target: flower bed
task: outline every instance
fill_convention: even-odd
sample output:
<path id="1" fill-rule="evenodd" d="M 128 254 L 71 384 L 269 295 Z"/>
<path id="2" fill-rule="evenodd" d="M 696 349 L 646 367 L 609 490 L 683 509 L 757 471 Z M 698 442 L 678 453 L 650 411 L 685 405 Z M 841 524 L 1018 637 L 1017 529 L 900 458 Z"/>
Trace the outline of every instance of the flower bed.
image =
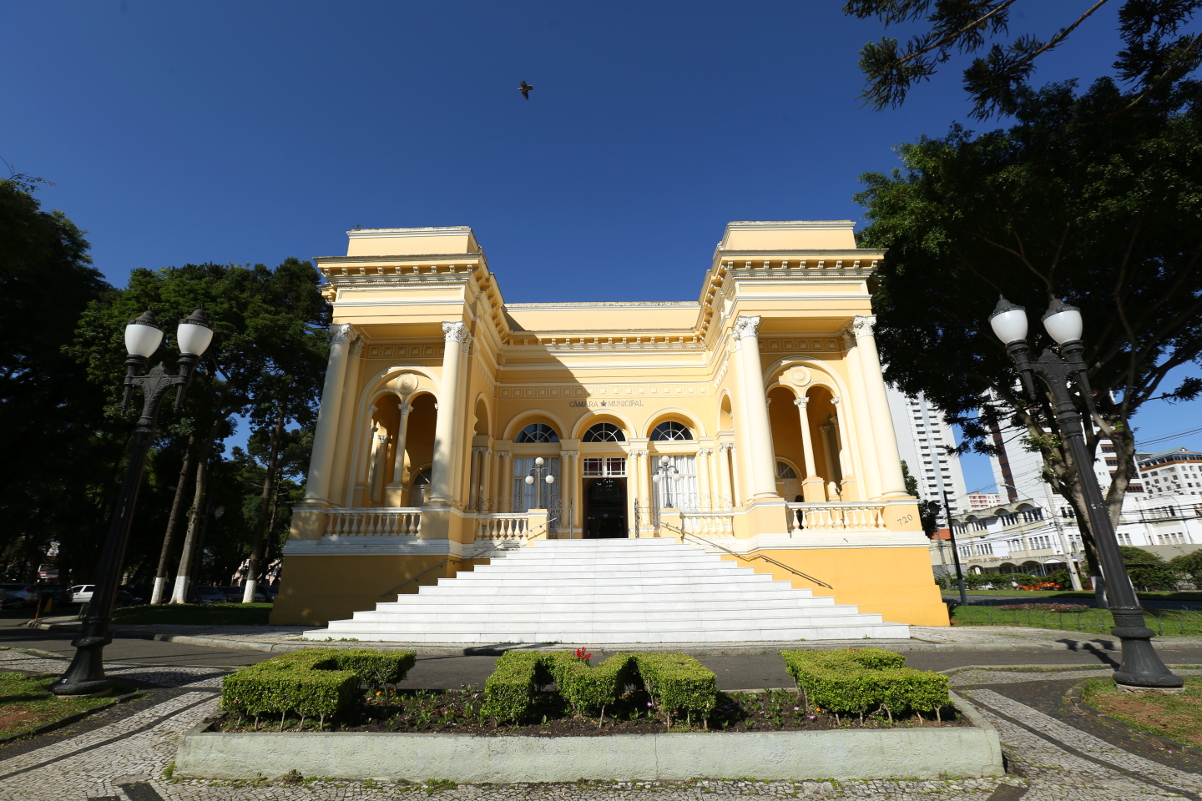
<path id="1" fill-rule="evenodd" d="M 1091 608 L 1084 605 L 1051 603 L 1022 603 L 1024 604 L 1001 605 L 995 608 L 1002 610 L 1025 611 L 1043 611 L 1050 612 L 1079 614 L 1087 611 Z"/>

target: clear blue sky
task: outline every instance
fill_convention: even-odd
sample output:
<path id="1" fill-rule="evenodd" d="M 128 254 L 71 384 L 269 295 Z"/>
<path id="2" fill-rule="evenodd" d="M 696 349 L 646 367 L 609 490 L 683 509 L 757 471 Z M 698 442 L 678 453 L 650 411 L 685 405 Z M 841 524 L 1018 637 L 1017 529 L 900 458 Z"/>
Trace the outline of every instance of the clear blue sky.
<path id="1" fill-rule="evenodd" d="M 1 156 L 14 170 L 55 182 L 39 192 L 44 206 L 61 209 L 88 233 L 95 262 L 113 284 L 123 286 L 130 270 L 204 261 L 277 264 L 284 259 L 345 254 L 347 228 L 472 225 L 509 301 L 694 299 L 725 223 L 732 220 L 860 218 L 858 175 L 897 166 L 893 146 L 924 134 L 941 135 L 968 111 L 955 66 L 916 91 L 901 109 L 877 113 L 861 106 L 857 50 L 883 32 L 878 22 L 845 18 L 839 2 L 308 2 L 95 0 L 6 0 L 0 7 Z M 1039 67 L 1041 81 L 1102 74 L 1118 49 L 1113 17 L 1100 13 Z M 1196 406 L 1155 403 L 1136 422 L 1148 438 L 1198 428 Z M 992 483 L 986 467 L 971 459 L 965 468 L 970 489 Z M 1016 17 L 1013 32 L 1048 30 L 1043 17 Z M 1194 433 L 1154 445 L 1202 448 L 1202 435 Z M 1059 13 L 1062 4 L 1026 2 L 1027 14 Z M 516 89 L 521 79 L 535 85 L 529 102 Z"/>

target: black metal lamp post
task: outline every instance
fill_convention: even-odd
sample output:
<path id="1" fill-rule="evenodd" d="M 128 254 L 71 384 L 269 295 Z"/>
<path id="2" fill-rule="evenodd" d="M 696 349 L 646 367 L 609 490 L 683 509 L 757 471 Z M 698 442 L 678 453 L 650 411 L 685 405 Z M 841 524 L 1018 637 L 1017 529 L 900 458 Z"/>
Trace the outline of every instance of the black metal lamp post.
<path id="1" fill-rule="evenodd" d="M 67 670 L 50 688 L 55 695 L 65 696 L 101 694 L 112 687 L 103 670 L 103 647 L 112 641 L 109 625 L 123 566 L 125 552 L 145 464 L 154 435 L 161 402 L 171 388 L 176 388 L 175 406 L 177 411 L 201 357 L 211 342 L 213 331 L 201 308 L 181 320 L 177 332 L 177 342 L 181 350 L 178 375 L 168 375 L 161 362 L 143 376 L 149 359 L 163 340 L 163 333 L 150 309 L 128 324 L 124 335 L 128 352 L 123 409 L 128 407 L 134 387 L 140 387 L 144 397 L 143 409 L 132 436 L 129 462 L 97 570 L 96 586 L 82 625 L 81 635 L 70 643 L 78 650 Z"/>
<path id="2" fill-rule="evenodd" d="M 527 485 L 535 485 L 536 495 L 535 508 L 543 508 L 541 501 L 541 485 L 540 481 L 544 481 L 549 485 L 554 483 L 554 477 L 550 472 L 548 467 L 544 467 L 544 459 L 538 456 L 535 460 L 535 467 L 531 468 L 524 480 Z"/>
<path id="3" fill-rule="evenodd" d="M 1060 346 L 1060 355 L 1047 348 L 1034 362 L 1026 339 L 1028 323 L 1025 310 L 1001 298 L 990 318 L 991 326 L 1018 367 L 1026 394 L 1036 400 L 1034 377 L 1038 376 L 1053 396 L 1057 420 L 1062 434 L 1068 442 L 1086 502 L 1090 528 L 1093 533 L 1109 589 L 1109 606 L 1116 625 L 1110 632 L 1122 641 L 1122 660 L 1113 677 L 1117 684 L 1135 689 L 1180 688 L 1184 680 L 1167 669 L 1150 643 L 1155 633 L 1145 625 L 1142 611 L 1127 573 L 1096 477 L 1091 469 L 1082 429 L 1083 419 L 1073 402 L 1068 388 L 1071 380 L 1076 382 L 1088 404 L 1091 394 L 1083 358 L 1082 319 L 1079 310 L 1059 300 L 1054 300 L 1042 319 L 1046 331 Z"/>

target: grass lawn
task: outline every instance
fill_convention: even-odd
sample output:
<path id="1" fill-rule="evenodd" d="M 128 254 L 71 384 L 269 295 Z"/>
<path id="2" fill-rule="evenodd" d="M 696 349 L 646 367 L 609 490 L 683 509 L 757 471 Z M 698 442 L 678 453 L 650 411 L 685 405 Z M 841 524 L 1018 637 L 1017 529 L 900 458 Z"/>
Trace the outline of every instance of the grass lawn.
<path id="1" fill-rule="evenodd" d="M 271 603 L 229 603 L 225 604 L 168 604 L 125 607 L 114 610 L 113 624 L 177 624 L 200 625 L 267 625 L 272 607 Z"/>
<path id="2" fill-rule="evenodd" d="M 1073 613 L 1038 610 L 1010 610 L 988 606 L 958 606 L 952 612 L 952 626 L 1014 626 L 1042 628 L 1107 634 L 1114 625 L 1112 617 L 1108 610 L 1090 609 L 1080 612 Z M 1145 612 L 1145 623 L 1159 636 L 1182 636 L 1202 634 L 1202 612 L 1158 610 L 1154 613 Z M 1046 599 L 1037 599 L 1036 603 L 1046 603 Z"/>
<path id="3" fill-rule="evenodd" d="M 31 677 L 24 674 L 0 670 L 0 737 L 23 734 L 41 726 L 59 721 L 71 716 L 112 702 L 114 697 L 60 699 L 49 691 L 49 686 L 59 678 L 57 674 L 45 674 Z M 118 688 L 117 694 L 127 692 L 128 688 Z"/>
<path id="4" fill-rule="evenodd" d="M 1202 746 L 1202 677 L 1186 677 L 1184 693 L 1172 694 L 1154 692 L 1128 693 L 1119 691 L 1110 679 L 1091 680 L 1083 689 L 1083 699 L 1085 703 L 1102 713 L 1117 719 L 1138 730 L 1149 732 L 1187 745 Z"/>
<path id="5" fill-rule="evenodd" d="M 1093 598 L 1095 594 L 1091 591 L 1070 591 L 1056 590 L 1026 591 L 1018 589 L 1009 590 L 967 590 L 965 595 L 977 597 L 1028 597 L 1044 599 L 1070 599 Z M 1146 592 L 1142 591 L 1138 593 L 1140 598 L 1152 600 L 1202 601 L 1202 592 L 1194 591 L 1160 592 Z M 954 583 L 951 590 L 941 589 L 943 595 L 959 595 Z"/>

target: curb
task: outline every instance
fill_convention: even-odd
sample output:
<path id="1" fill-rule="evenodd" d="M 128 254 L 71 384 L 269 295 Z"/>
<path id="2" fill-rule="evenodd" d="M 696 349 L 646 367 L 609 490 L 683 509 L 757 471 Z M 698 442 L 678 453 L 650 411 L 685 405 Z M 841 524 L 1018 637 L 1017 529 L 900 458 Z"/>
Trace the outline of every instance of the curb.
<path id="1" fill-rule="evenodd" d="M 498 644 L 493 646 L 468 644 L 433 646 L 423 643 L 323 642 L 313 641 L 300 644 L 262 642 L 196 635 L 178 635 L 113 628 L 112 633 L 123 637 L 150 640 L 202 647 L 281 653 L 316 647 L 377 648 L 391 650 L 416 650 L 422 654 L 441 656 L 499 656 L 511 650 L 536 650 L 569 645 L 548 643 L 531 646 Z M 1120 643 L 1112 638 L 1067 642 L 1048 642 L 938 643 L 923 641 L 903 641 L 873 640 L 870 645 L 898 652 L 992 652 L 1001 650 L 1038 652 L 1055 651 L 1100 651 L 1118 653 L 1121 649 Z M 670 644 L 632 644 L 628 646 L 653 651 L 685 651 L 691 654 L 713 656 L 774 654 L 783 647 L 824 649 L 845 648 L 864 641 L 820 641 L 793 643 L 754 643 L 719 646 L 684 643 Z M 26 627 L 47 631 L 77 633 L 80 627 L 76 624 L 42 623 Z M 1158 652 L 1202 647 L 1202 643 L 1176 643 L 1172 641 L 1153 642 Z M 613 653 L 624 649 L 622 645 L 608 645 L 598 653 Z"/>

